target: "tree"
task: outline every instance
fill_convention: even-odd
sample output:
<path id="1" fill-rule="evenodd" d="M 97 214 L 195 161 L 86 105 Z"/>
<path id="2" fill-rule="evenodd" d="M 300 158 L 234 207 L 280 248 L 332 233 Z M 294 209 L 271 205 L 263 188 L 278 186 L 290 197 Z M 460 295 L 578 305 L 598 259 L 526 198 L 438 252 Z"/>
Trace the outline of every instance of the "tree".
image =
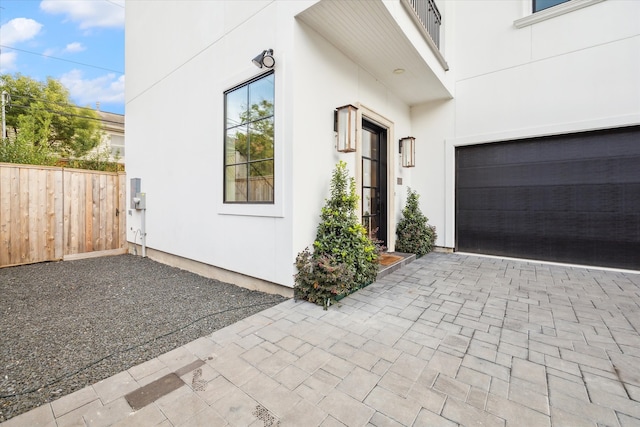
<path id="1" fill-rule="evenodd" d="M 427 224 L 428 219 L 421 211 L 419 205 L 419 196 L 416 191 L 408 187 L 408 195 L 406 205 L 402 212 L 402 219 L 397 223 L 396 233 L 398 238 L 396 242 L 395 249 L 397 252 L 414 253 L 418 258 L 431 251 L 437 237 L 435 227 Z"/>
<path id="2" fill-rule="evenodd" d="M 331 183 L 331 196 L 326 201 L 321 213 L 321 221 L 317 228 L 316 239 L 313 244 L 313 254 L 307 249 L 297 255 L 296 264 L 298 272 L 295 277 L 296 285 L 294 289 L 295 296 L 327 307 L 331 302 L 335 302 L 337 296 L 349 294 L 374 281 L 377 275 L 379 249 L 367 234 L 365 227 L 359 222 L 356 212 L 358 198 L 353 177 L 349 177 L 345 161 L 339 161 L 333 173 Z"/>
<path id="3" fill-rule="evenodd" d="M 19 122 L 21 130 L 17 137 L 10 141 L 9 139 L 0 140 L 0 162 L 22 164 L 45 165 L 54 165 L 58 158 L 46 144 L 34 144 L 34 141 L 40 140 L 43 137 L 39 133 L 40 128 L 36 127 L 34 117 L 23 116 Z"/>
<path id="4" fill-rule="evenodd" d="M 0 77 L 2 84 L 2 90 L 6 90 L 10 94 L 11 104 L 6 113 L 6 120 L 7 128 L 11 130 L 16 139 L 21 138 L 22 143 L 26 142 L 25 136 L 34 147 L 40 150 L 48 150 L 59 156 L 80 158 L 88 153 L 100 143 L 102 136 L 101 126 L 97 112 L 88 108 L 81 108 L 72 104 L 69 98 L 69 92 L 60 82 L 50 77 L 44 83 L 20 74 L 13 75 L 5 74 Z"/>

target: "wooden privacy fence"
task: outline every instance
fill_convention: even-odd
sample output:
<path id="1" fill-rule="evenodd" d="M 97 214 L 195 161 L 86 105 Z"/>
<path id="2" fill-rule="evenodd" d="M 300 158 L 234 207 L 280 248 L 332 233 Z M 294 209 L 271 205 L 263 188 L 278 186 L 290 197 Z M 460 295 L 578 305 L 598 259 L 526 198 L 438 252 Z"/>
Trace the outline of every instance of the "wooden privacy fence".
<path id="1" fill-rule="evenodd" d="M 82 257 L 89 253 L 104 251 L 115 253 L 124 253 L 126 244 L 125 205 L 126 179 L 124 173 L 103 172 L 53 167 L 0 163 L 0 267 L 38 262 Z"/>

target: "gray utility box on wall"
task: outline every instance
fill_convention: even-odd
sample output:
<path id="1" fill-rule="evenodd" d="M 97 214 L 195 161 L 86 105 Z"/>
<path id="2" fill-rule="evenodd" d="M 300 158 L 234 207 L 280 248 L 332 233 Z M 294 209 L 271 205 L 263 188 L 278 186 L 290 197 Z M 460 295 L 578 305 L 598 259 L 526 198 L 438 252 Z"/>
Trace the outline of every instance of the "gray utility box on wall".
<path id="1" fill-rule="evenodd" d="M 137 210 L 142 209 L 146 209 L 146 194 L 141 192 L 141 178 L 132 178 L 130 181 L 130 207 Z"/>

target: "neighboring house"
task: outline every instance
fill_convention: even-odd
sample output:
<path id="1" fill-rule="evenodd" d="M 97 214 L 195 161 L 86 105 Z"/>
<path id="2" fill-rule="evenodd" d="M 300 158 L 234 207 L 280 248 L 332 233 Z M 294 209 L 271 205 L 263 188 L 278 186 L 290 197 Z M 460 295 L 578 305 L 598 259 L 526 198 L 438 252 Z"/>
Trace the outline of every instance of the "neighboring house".
<path id="1" fill-rule="evenodd" d="M 126 51 L 127 177 L 141 179 L 141 191 L 146 194 L 146 245 L 154 258 L 249 287 L 262 286 L 288 292 L 293 285 L 295 255 L 312 243 L 334 166 L 340 160 L 346 161 L 357 183 L 363 219 L 392 250 L 395 242 L 395 229 L 409 186 L 420 194 L 421 209 L 438 231 L 437 247 L 470 252 L 640 270 L 640 2 L 633 0 L 549 0 L 469 1 L 385 0 L 340 1 L 304 1 L 126 2 Z M 337 152 L 333 111 L 349 104 L 354 106 L 355 152 Z M 140 245 L 142 210 L 129 211 L 128 240 Z M 415 137 L 415 167 L 403 167 L 400 138 Z M 266 49 L 264 65 L 258 69 L 251 60 Z M 349 133 L 340 121 L 338 134 Z"/>
<path id="2" fill-rule="evenodd" d="M 125 156 L 125 117 L 124 115 L 96 110 L 101 120 L 102 129 L 104 133 L 104 137 L 101 145 L 99 149 L 105 147 L 109 150 L 112 160 L 117 160 L 118 163 L 124 164 Z"/>

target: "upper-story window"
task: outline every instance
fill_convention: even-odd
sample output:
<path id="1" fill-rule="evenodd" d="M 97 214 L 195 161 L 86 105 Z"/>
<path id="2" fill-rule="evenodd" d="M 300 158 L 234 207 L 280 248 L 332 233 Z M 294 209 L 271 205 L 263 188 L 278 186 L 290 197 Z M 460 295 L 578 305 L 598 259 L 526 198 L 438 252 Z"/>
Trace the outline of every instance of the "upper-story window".
<path id="1" fill-rule="evenodd" d="M 606 0 L 522 0 L 523 2 L 527 2 L 531 1 L 532 9 L 532 14 L 525 16 L 514 21 L 514 26 L 517 28 L 523 28 L 535 24 L 584 8 L 591 6 Z"/>
<path id="2" fill-rule="evenodd" d="M 225 203 L 274 203 L 274 73 L 270 72 L 225 92 L 224 200 Z"/>
<path id="3" fill-rule="evenodd" d="M 543 10 L 557 5 L 568 1 L 570 0 L 532 0 L 533 2 L 533 13 Z"/>

